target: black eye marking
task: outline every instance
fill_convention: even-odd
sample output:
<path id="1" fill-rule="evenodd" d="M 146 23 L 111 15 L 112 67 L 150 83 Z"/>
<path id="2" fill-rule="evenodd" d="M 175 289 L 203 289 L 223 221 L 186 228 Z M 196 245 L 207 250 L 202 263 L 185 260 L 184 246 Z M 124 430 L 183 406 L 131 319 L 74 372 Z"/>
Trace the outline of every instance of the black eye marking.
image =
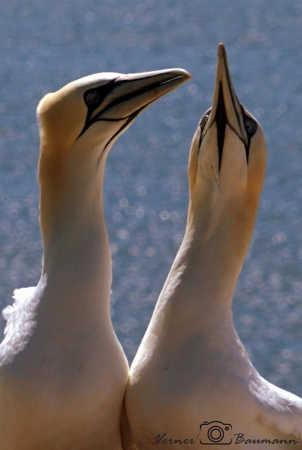
<path id="1" fill-rule="evenodd" d="M 102 97 L 99 89 L 95 88 L 93 89 L 91 89 L 85 92 L 84 96 L 84 100 L 88 108 L 95 107 L 99 105 L 102 99 Z"/>
<path id="2" fill-rule="evenodd" d="M 84 100 L 86 105 L 88 109 L 88 115 L 92 115 L 91 114 L 97 107 L 101 105 L 101 104 L 109 93 L 112 91 L 114 85 L 116 84 L 115 79 L 105 84 L 105 85 L 90 89 L 84 92 Z"/>
<path id="3" fill-rule="evenodd" d="M 244 109 L 241 104 L 241 109 L 243 117 L 245 129 L 246 129 L 248 140 L 247 144 L 245 144 L 246 152 L 246 157 L 247 163 L 249 162 L 249 158 L 250 146 L 251 139 L 256 132 L 258 127 L 256 121 L 251 118 L 251 117 L 247 115 Z"/>
<path id="4" fill-rule="evenodd" d="M 83 128 L 81 132 L 78 137 L 79 139 L 83 135 L 88 128 L 98 119 L 91 118 L 94 112 L 102 103 L 106 97 L 112 90 L 116 83 L 116 79 L 113 79 L 106 84 L 98 87 L 89 89 L 83 93 L 83 97 L 85 104 L 87 108 L 87 113 L 85 123 Z M 102 111 L 98 113 L 99 116 Z"/>
<path id="5" fill-rule="evenodd" d="M 248 136 L 252 137 L 256 132 L 257 130 L 257 123 L 249 117 L 245 116 L 244 118 L 244 122 L 245 126 Z"/>

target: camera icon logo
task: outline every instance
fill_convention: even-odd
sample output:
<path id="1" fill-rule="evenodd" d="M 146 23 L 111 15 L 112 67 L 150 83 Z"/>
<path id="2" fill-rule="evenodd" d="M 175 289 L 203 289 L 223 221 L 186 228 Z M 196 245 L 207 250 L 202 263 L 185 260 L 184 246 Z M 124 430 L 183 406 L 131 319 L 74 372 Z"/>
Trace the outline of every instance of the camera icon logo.
<path id="1" fill-rule="evenodd" d="M 200 445 L 230 445 L 232 442 L 232 424 L 227 424 L 217 420 L 214 420 L 209 422 L 207 421 L 203 422 L 200 426 Z"/>

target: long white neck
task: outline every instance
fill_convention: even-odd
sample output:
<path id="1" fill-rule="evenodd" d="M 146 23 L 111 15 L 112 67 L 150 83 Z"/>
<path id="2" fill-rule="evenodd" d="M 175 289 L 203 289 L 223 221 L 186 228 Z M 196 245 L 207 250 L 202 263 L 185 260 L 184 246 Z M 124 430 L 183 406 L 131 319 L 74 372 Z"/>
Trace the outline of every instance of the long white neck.
<path id="1" fill-rule="evenodd" d="M 162 291 L 155 310 L 156 322 L 164 328 L 168 326 L 183 335 L 199 334 L 203 339 L 203 343 L 212 338 L 217 344 L 226 345 L 226 339 L 238 343 L 238 338 L 233 326 L 232 309 L 232 300 L 238 276 L 241 270 L 253 227 L 253 220 L 250 221 L 250 225 L 240 232 L 240 227 L 236 229 L 236 221 L 229 214 L 222 212 L 224 220 L 211 220 L 209 224 L 207 211 L 203 216 L 206 220 L 193 220 L 189 210 L 188 222 L 184 238 Z M 221 339 L 216 338 L 221 334 Z"/>
<path id="2" fill-rule="evenodd" d="M 39 169 L 39 177 L 41 186 L 40 207 L 40 218 L 43 243 L 43 264 L 41 282 L 44 290 L 43 294 L 49 302 L 49 306 L 45 306 L 47 313 L 58 311 L 64 321 L 64 314 L 71 316 L 75 325 L 88 315 L 91 319 L 102 318 L 107 322 L 110 318 L 109 302 L 112 275 L 111 270 L 111 257 L 104 217 L 102 196 L 105 161 L 101 161 L 98 168 L 83 164 L 83 160 L 76 161 L 76 154 L 69 158 L 62 159 L 49 157 L 49 153 L 42 148 Z"/>

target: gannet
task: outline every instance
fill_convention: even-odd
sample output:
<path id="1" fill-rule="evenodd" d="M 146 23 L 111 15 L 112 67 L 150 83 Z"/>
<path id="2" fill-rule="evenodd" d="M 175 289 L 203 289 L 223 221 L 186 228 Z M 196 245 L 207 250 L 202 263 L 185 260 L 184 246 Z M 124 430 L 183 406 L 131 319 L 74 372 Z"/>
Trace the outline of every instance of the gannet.
<path id="1" fill-rule="evenodd" d="M 240 449 L 302 449 L 302 399 L 266 381 L 253 366 L 235 330 L 232 315 L 232 299 L 237 279 L 242 267 L 251 238 L 266 166 L 266 144 L 261 126 L 238 100 L 231 79 L 224 47 L 221 43 L 218 47 L 217 73 L 212 107 L 202 117 L 192 140 L 188 167 L 189 189 L 189 202 L 186 228 L 183 240 L 158 300 L 148 328 L 131 366 L 125 401 L 127 416 L 124 420 L 125 448 L 143 450 L 219 448 Z"/>
<path id="2" fill-rule="evenodd" d="M 41 189 L 40 200 L 40 221 L 43 245 L 43 259 L 41 277 L 36 287 L 20 289 L 14 292 L 15 303 L 3 311 L 7 321 L 4 338 L 0 345 L 0 450 L 121 450 L 120 427 L 120 414 L 128 373 L 127 360 L 114 332 L 110 315 L 111 257 L 104 218 L 102 194 L 105 165 L 108 152 L 114 142 L 131 124 L 138 115 L 153 102 L 190 78 L 186 71 L 179 69 L 166 70 L 125 75 L 117 73 L 99 73 L 71 82 L 56 92 L 47 94 L 38 105 L 37 112 L 40 124 L 40 154 L 38 174 Z"/>

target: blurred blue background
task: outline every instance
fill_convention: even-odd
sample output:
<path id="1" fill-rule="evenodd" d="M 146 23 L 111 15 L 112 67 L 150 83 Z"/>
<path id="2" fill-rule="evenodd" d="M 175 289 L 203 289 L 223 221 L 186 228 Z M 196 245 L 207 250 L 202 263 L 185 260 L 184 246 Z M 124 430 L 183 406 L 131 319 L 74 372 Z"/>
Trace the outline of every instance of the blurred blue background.
<path id="1" fill-rule="evenodd" d="M 51 2 L 11 0 L 0 5 L 0 238 L 0 290 L 1 308 L 9 302 L 13 288 L 35 284 L 40 275 L 41 247 L 38 222 L 38 187 L 36 179 L 39 139 L 34 109 L 41 96 L 80 76 L 101 71 L 133 72 L 179 66 L 190 70 L 193 80 L 162 99 L 145 112 L 119 140 L 109 155 L 105 184 L 105 210 L 112 248 L 114 276 L 112 302 L 114 326 L 130 360 L 134 355 L 183 234 L 187 201 L 187 185 L 186 168 L 189 145 L 198 120 L 211 101 L 215 70 L 217 41 L 226 43 L 234 83 L 241 100 L 263 125 L 266 134 L 269 154 L 267 175 L 252 245 L 237 287 L 234 312 L 238 331 L 259 371 L 269 380 L 302 395 L 302 139 L 302 4 L 301 0 L 240 2 L 225 0 L 162 0 L 128 0 L 123 2 L 116 0 L 55 0 Z"/>

